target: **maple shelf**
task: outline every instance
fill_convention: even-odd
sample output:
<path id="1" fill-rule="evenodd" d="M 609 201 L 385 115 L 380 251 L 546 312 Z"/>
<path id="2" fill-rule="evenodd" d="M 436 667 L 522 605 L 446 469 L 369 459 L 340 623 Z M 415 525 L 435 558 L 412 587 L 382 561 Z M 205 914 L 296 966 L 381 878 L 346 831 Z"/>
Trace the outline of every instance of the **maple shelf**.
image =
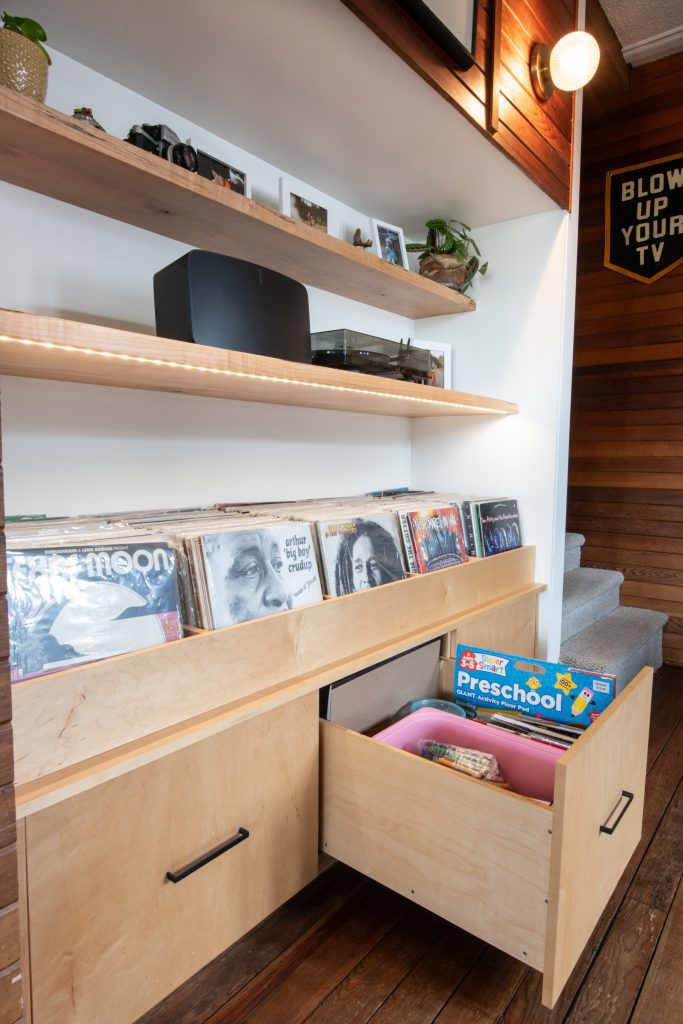
<path id="1" fill-rule="evenodd" d="M 411 383 L 162 338 L 85 323 L 0 309 L 0 374 L 73 382 L 351 412 L 410 417 L 478 415 L 506 415 L 518 413 L 518 406 L 502 400 Z"/>
<path id="2" fill-rule="evenodd" d="M 7 182 L 199 248 L 243 259 L 287 275 L 314 287 L 414 319 L 475 310 L 474 300 L 402 268 L 383 262 L 379 257 L 339 239 L 321 233 L 271 209 L 139 149 L 122 140 L 6 88 L 0 87 L 0 176 Z"/>

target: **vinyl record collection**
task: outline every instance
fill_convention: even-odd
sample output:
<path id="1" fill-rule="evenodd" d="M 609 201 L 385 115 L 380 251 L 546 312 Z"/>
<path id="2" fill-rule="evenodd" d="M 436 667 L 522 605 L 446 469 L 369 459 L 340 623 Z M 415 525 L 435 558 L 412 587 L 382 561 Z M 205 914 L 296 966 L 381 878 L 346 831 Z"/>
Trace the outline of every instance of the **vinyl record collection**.
<path id="1" fill-rule="evenodd" d="M 213 506 L 56 519 L 28 519 L 7 523 L 7 557 L 11 676 L 15 682 L 181 638 L 185 627 L 212 630 L 321 601 L 324 594 L 338 597 L 406 578 L 406 574 L 430 572 L 521 545 L 517 503 L 512 499 L 462 499 L 458 495 L 403 491 L 377 495 L 263 504 L 217 504 Z"/>

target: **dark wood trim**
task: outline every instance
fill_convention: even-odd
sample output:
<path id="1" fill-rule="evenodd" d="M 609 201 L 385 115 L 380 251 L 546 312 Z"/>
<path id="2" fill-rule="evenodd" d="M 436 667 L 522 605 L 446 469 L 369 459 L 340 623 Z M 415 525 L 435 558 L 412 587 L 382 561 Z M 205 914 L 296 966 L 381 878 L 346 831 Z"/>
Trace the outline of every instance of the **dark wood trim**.
<path id="1" fill-rule="evenodd" d="M 488 81 L 487 129 L 490 134 L 494 134 L 498 131 L 499 119 L 499 103 L 501 55 L 502 21 L 502 0 L 493 0 L 491 11 L 491 32 L 492 42 Z"/>
<path id="2" fill-rule="evenodd" d="M 494 144 L 511 159 L 562 208 L 569 210 L 573 100 L 570 95 L 556 91 L 548 103 L 542 104 L 533 94 L 528 65 L 532 44 L 537 41 L 556 38 L 575 27 L 574 5 L 570 0 L 571 14 L 566 4 L 557 5 L 545 0 L 529 4 L 522 0 L 514 4 L 507 0 L 479 0 L 477 45 L 474 66 L 464 73 L 412 20 L 401 7 L 390 0 L 343 0 L 346 6 Z"/>

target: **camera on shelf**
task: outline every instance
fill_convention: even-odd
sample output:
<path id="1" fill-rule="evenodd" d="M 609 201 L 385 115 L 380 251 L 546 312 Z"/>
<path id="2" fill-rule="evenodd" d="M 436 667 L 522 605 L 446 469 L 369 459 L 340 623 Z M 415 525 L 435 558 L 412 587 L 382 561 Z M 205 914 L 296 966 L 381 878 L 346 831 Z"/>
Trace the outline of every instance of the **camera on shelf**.
<path id="1" fill-rule="evenodd" d="M 154 153 L 167 160 L 192 172 L 198 172 L 198 162 L 197 151 L 188 143 L 183 143 L 175 132 L 166 125 L 161 124 L 155 125 L 143 124 L 133 126 L 129 131 L 126 141 L 148 152 Z"/>

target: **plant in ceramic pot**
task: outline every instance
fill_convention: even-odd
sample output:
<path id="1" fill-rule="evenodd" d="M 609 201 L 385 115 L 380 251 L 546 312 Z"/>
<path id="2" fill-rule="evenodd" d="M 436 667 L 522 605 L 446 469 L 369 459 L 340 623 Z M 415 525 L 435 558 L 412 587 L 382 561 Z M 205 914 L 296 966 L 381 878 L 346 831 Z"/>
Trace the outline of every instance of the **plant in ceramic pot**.
<path id="1" fill-rule="evenodd" d="M 47 89 L 48 68 L 51 63 L 50 56 L 42 45 L 47 39 L 46 33 L 40 24 L 32 19 L 8 14 L 4 12 L 2 16 L 2 28 L 0 28 L 0 85 L 4 86 L 43 102 Z"/>
<path id="2" fill-rule="evenodd" d="M 488 262 L 482 263 L 480 250 L 470 233 L 471 229 L 459 220 L 431 219 L 426 222 L 427 236 L 425 243 L 411 243 L 406 246 L 407 251 L 419 252 L 420 274 L 463 293 L 469 289 L 476 274 L 485 274 L 488 268 Z"/>

